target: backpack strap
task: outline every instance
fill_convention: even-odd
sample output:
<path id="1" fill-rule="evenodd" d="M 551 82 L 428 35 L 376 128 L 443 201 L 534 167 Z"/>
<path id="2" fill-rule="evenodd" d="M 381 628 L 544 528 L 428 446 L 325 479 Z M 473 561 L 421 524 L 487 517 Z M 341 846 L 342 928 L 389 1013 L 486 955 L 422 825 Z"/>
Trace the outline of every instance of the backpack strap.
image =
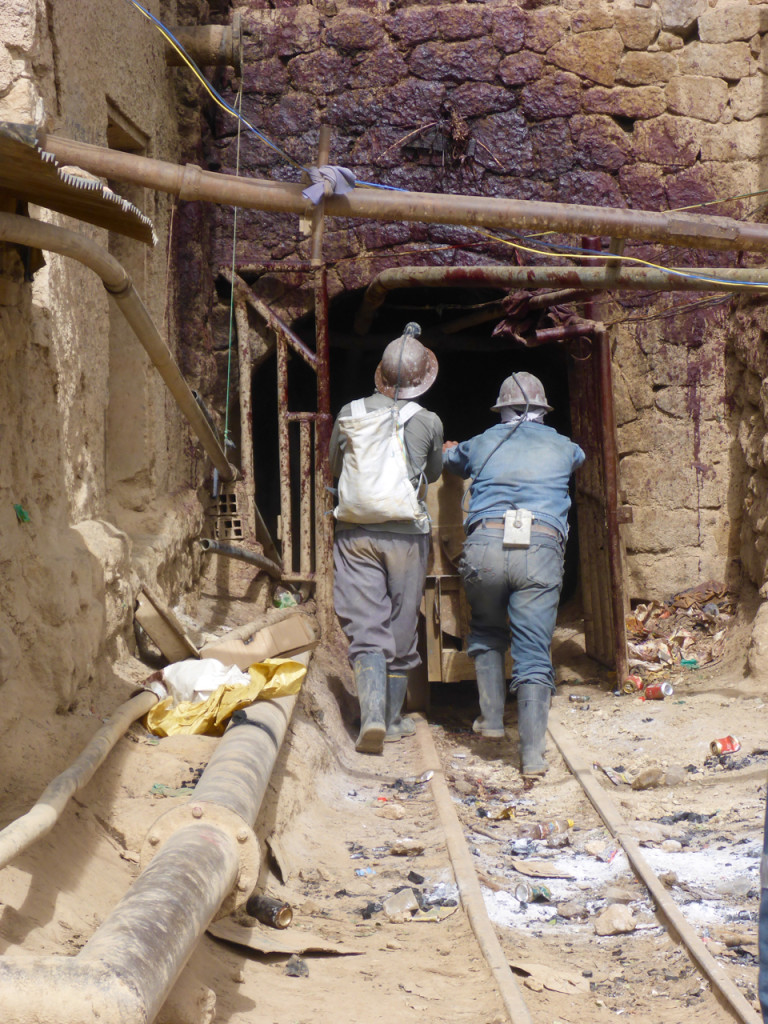
<path id="1" fill-rule="evenodd" d="M 422 407 L 417 403 L 413 402 L 409 402 L 400 408 L 398 415 L 398 418 L 401 425 L 405 425 L 414 415 L 420 411 Z"/>
<path id="2" fill-rule="evenodd" d="M 353 417 L 357 418 L 366 415 L 367 412 L 364 399 L 359 399 L 351 401 L 351 408 L 350 412 Z"/>

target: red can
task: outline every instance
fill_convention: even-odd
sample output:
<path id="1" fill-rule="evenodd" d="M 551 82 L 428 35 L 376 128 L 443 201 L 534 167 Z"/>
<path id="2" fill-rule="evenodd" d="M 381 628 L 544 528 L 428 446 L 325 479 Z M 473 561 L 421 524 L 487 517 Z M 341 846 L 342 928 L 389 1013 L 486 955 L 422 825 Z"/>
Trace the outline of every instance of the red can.
<path id="1" fill-rule="evenodd" d="M 645 687 L 644 694 L 645 699 L 658 700 L 662 700 L 673 694 L 673 686 L 668 682 L 652 683 Z"/>
<path id="2" fill-rule="evenodd" d="M 736 738 L 730 735 L 723 738 L 713 740 L 710 744 L 710 750 L 712 755 L 719 755 L 736 752 L 741 749 L 740 741 Z"/>
<path id="3" fill-rule="evenodd" d="M 643 680 L 641 676 L 635 674 L 626 676 L 621 688 L 625 694 L 633 694 L 643 689 Z"/>

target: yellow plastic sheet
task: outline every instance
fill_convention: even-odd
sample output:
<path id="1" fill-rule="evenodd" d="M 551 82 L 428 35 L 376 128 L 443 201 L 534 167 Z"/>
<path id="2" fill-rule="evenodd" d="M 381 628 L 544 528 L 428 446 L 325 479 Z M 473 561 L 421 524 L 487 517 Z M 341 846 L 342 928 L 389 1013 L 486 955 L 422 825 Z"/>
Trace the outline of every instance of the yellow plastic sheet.
<path id="1" fill-rule="evenodd" d="M 182 702 L 173 707 L 171 696 L 157 703 L 148 713 L 145 719 L 146 726 L 150 732 L 158 736 L 168 736 L 181 733 L 188 734 L 204 734 L 217 736 L 222 734 L 231 715 L 236 711 L 251 704 L 258 699 L 268 699 L 291 695 L 298 692 L 306 674 L 306 666 L 296 661 L 276 658 L 249 666 L 250 683 L 240 686 L 223 684 L 204 701 L 196 702 Z"/>

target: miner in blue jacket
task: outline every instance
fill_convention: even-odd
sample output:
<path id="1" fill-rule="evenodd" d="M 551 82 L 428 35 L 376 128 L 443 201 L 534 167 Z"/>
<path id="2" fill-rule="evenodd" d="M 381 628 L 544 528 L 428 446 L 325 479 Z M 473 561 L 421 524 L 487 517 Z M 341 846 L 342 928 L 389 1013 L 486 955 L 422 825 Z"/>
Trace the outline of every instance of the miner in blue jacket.
<path id="1" fill-rule="evenodd" d="M 501 422 L 467 441 L 444 443 L 443 468 L 471 481 L 468 513 L 465 523 L 466 538 L 459 567 L 472 614 L 467 652 L 474 660 L 481 712 L 472 729 L 488 738 L 504 738 L 503 716 L 506 692 L 505 654 L 508 643 L 514 663 L 509 692 L 517 696 L 521 768 L 523 776 L 542 776 L 548 768 L 544 756 L 550 700 L 555 688 L 550 650 L 562 585 L 565 546 L 568 532 L 569 482 L 572 474 L 586 459 L 581 447 L 542 422 L 546 413 L 552 411 L 539 378 L 521 371 L 504 380 L 492 411 L 500 413 Z"/>

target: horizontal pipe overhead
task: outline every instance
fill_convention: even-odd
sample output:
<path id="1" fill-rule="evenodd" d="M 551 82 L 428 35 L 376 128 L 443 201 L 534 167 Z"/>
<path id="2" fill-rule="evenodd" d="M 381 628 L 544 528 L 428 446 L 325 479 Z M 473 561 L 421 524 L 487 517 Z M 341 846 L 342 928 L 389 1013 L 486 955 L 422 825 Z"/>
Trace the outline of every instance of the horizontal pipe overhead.
<path id="1" fill-rule="evenodd" d="M 592 291 L 611 290 L 670 291 L 765 291 L 768 296 L 768 270 L 731 268 L 671 268 L 664 270 L 642 267 L 578 267 L 574 266 L 540 267 L 477 266 L 467 267 L 431 267 L 415 266 L 392 268 L 382 272 L 369 284 L 355 319 L 354 328 L 357 334 L 368 333 L 376 309 L 382 305 L 390 291 L 407 288 L 497 288 L 501 290 L 519 289 L 564 288 Z"/>
<path id="2" fill-rule="evenodd" d="M 336 217 L 446 224 L 510 230 L 543 231 L 654 241 L 689 248 L 768 251 L 768 225 L 686 212 L 659 212 L 450 194 L 440 194 L 358 187 L 342 196 L 335 195 L 325 199 L 325 215 Z M 190 164 L 183 166 L 99 147 L 40 132 L 39 145 L 65 164 L 74 164 L 96 174 L 176 194 L 187 200 L 202 200 L 248 208 L 310 216 L 314 206 L 302 196 L 303 185 L 214 173 Z"/>

